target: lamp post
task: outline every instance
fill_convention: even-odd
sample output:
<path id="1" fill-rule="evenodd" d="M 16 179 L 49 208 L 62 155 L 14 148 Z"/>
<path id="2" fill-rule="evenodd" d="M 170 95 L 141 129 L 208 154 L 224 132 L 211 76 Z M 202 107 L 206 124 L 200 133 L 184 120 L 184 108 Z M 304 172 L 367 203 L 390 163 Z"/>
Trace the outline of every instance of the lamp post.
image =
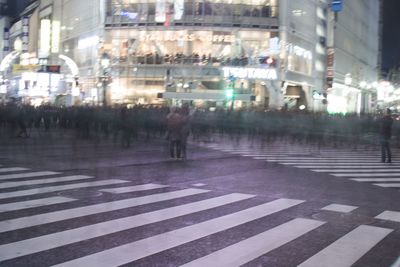
<path id="1" fill-rule="evenodd" d="M 103 53 L 101 59 L 100 64 L 102 68 L 102 73 L 101 80 L 103 95 L 103 105 L 104 107 L 107 106 L 107 89 L 109 81 L 109 74 L 110 58 L 108 54 L 107 53 Z"/>

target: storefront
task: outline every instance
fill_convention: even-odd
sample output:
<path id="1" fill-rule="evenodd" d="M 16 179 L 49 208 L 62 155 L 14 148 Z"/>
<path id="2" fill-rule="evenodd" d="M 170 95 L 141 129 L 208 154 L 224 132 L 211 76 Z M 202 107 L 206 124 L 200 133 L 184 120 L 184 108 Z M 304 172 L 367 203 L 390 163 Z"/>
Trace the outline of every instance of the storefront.
<path id="1" fill-rule="evenodd" d="M 257 102 L 264 102 L 265 81 L 278 79 L 277 65 L 279 51 L 271 51 L 270 39 L 277 34 L 269 31 L 235 30 L 175 30 L 167 31 L 151 30 L 143 31 L 135 29 L 111 29 L 106 32 L 106 36 L 102 52 L 111 56 L 111 71 L 113 79 L 108 97 L 115 103 L 152 104 L 161 102 L 156 94 L 164 92 L 163 99 L 196 101 L 201 102 L 226 102 L 225 91 L 229 86 L 234 88 L 236 96 L 246 102 L 255 101 L 254 95 L 258 93 Z M 260 86 L 263 82 L 264 86 Z"/>

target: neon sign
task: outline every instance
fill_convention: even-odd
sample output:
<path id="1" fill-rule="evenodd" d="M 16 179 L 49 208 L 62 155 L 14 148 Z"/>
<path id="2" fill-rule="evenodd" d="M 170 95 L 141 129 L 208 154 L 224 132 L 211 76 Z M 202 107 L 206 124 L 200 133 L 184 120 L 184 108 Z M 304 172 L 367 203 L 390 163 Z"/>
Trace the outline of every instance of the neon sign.
<path id="1" fill-rule="evenodd" d="M 224 77 L 227 78 L 232 77 L 242 79 L 258 79 L 273 80 L 277 80 L 278 78 L 276 69 L 258 68 L 240 68 L 226 67 L 224 68 L 223 69 Z"/>

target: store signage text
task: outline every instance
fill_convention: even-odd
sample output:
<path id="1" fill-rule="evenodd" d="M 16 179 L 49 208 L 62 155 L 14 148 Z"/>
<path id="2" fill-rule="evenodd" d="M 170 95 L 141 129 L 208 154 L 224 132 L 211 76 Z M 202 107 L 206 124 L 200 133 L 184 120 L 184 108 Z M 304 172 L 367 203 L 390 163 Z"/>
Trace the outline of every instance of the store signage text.
<path id="1" fill-rule="evenodd" d="M 223 69 L 224 77 L 227 78 L 232 77 L 242 79 L 258 79 L 273 80 L 277 80 L 278 78 L 276 69 L 256 68 L 240 68 L 226 67 L 224 68 Z"/>
<path id="2" fill-rule="evenodd" d="M 312 52 L 300 46 L 281 40 L 277 37 L 275 37 L 270 39 L 270 49 L 269 49 L 271 53 L 278 53 L 283 49 L 290 54 L 305 58 L 311 60 L 313 56 Z"/>
<path id="3" fill-rule="evenodd" d="M 198 40 L 204 42 L 228 43 L 234 43 L 235 41 L 235 35 L 206 35 L 204 36 L 196 34 L 185 34 L 181 35 L 177 34 L 167 34 L 165 35 L 161 34 L 146 34 L 140 36 L 140 40 L 143 41 L 188 41 L 188 42 L 192 41 L 196 41 Z"/>

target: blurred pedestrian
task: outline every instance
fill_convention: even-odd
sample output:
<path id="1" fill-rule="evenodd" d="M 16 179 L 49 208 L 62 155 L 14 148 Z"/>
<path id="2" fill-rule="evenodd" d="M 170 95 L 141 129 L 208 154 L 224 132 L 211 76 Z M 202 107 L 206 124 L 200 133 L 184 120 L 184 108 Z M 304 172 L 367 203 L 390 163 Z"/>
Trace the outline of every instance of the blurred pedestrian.
<path id="1" fill-rule="evenodd" d="M 391 163 L 392 156 L 390 146 L 390 140 L 392 133 L 393 118 L 391 116 L 391 111 L 390 109 L 386 109 L 384 116 L 380 119 L 379 127 L 380 131 L 381 152 L 381 160 L 383 163 L 388 162 L 386 163 Z M 386 160 L 387 157 L 387 162 Z"/>
<path id="2" fill-rule="evenodd" d="M 170 157 L 173 158 L 178 159 L 182 159 L 182 146 L 183 134 L 184 118 L 180 112 L 178 108 L 174 107 L 173 109 L 172 107 L 170 114 L 167 115 L 167 130 L 168 128 L 167 136 L 169 143 Z"/>

